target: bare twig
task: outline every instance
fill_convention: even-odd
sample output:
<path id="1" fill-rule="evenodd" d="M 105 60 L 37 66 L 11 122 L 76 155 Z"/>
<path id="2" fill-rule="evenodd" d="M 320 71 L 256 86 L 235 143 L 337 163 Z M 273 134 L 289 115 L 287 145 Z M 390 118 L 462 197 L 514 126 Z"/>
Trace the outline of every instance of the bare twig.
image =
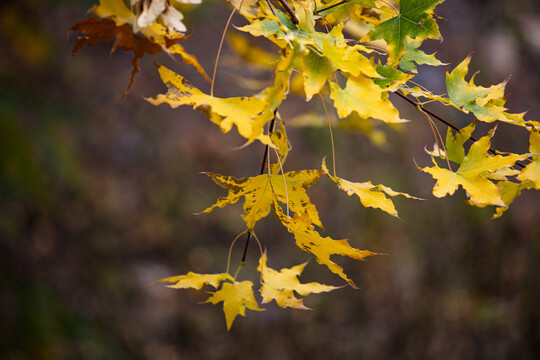
<path id="1" fill-rule="evenodd" d="M 446 120 L 434 113 L 427 109 L 419 103 L 407 97 L 403 94 L 399 92 L 393 92 L 397 95 L 408 102 L 420 111 L 428 114 L 456 131 L 460 131 L 460 129 Z M 490 148 L 487 150 L 494 155 L 501 153 L 494 149 Z M 526 165 L 518 161 L 514 164 L 520 167 L 524 168 Z M 479 140 L 472 136 L 468 140 L 475 142 Z"/>

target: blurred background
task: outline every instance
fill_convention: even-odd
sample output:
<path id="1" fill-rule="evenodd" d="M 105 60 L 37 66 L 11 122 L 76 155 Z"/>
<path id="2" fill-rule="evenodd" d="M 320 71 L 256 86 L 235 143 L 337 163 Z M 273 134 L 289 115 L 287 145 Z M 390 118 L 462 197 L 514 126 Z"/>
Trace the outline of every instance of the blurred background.
<path id="1" fill-rule="evenodd" d="M 131 54 L 119 51 L 109 56 L 111 42 L 85 48 L 70 58 L 76 35 L 67 31 L 94 3 L 90 1 L 17 0 L 0 3 L 0 173 L 0 359 L 528 359 L 540 359 L 540 197 L 538 192 L 524 191 L 502 218 L 489 222 L 493 210 L 467 207 L 462 189 L 453 198 L 437 199 L 430 195 L 434 180 L 417 170 L 412 158 L 425 167 L 430 161 L 423 148 L 432 146 L 434 138 L 424 117 L 399 98 L 390 98 L 410 122 L 400 131 L 382 127 L 388 144 L 378 147 L 363 134 L 335 130 L 338 176 L 355 181 L 373 181 L 427 199 L 422 201 L 395 199 L 402 221 L 372 209 L 366 209 L 324 179 L 308 193 L 320 210 L 327 236 L 350 239 L 352 246 L 387 254 L 359 262 L 343 258 L 336 259 L 361 289 L 346 288 L 304 299 L 312 311 L 285 310 L 268 303 L 264 312 L 249 311 L 246 318 L 239 317 L 227 333 L 221 305 L 198 304 L 208 296 L 205 292 L 173 290 L 148 284 L 158 279 L 190 271 L 212 273 L 225 271 L 228 244 L 244 228 L 239 204 L 204 215 L 193 216 L 226 193 L 200 172 L 209 171 L 240 177 L 257 175 L 264 148 L 257 143 L 238 151 L 244 140 L 232 132 L 225 136 L 200 113 L 187 108 L 154 107 L 143 99 L 165 91 L 151 60 L 161 62 L 208 91 L 210 85 L 189 66 L 164 56 L 145 57 L 130 94 L 120 100 L 129 79 Z M 449 20 L 439 22 L 444 42 L 427 41 L 424 49 L 438 52 L 438 58 L 454 67 L 474 50 L 470 73 L 482 69 L 475 83 L 486 86 L 501 82 L 510 74 L 508 107 L 514 112 L 529 111 L 529 119 L 540 120 L 540 3 L 536 0 L 451 0 L 437 7 L 437 14 Z M 187 12 L 185 22 L 194 35 L 183 44 L 210 74 L 229 9 L 223 2 L 207 1 Z M 322 156 L 331 156 L 328 129 L 306 128 L 288 130 L 294 149 L 286 165 L 286 169 L 319 168 Z M 256 228 L 273 268 L 289 267 L 310 259 L 271 215 Z M 229 97 L 246 91 L 237 86 L 230 47 L 225 47 L 214 94 Z M 527 152 L 528 137 L 525 131 L 500 125 L 493 146 L 502 151 Z M 300 280 L 342 285 L 341 280 L 311 259 Z M 433 91 L 443 93 L 445 68 L 420 70 L 419 80 Z M 315 100 L 308 104 L 292 97 L 282 110 L 285 119 L 321 106 Z M 241 278 L 256 279 L 258 249 L 252 243 Z M 471 120 L 458 113 L 434 105 L 433 109 L 460 126 Z M 233 268 L 238 265 L 244 243 L 240 241 L 232 255 Z M 233 18 L 233 24 L 244 25 L 242 18 Z"/>

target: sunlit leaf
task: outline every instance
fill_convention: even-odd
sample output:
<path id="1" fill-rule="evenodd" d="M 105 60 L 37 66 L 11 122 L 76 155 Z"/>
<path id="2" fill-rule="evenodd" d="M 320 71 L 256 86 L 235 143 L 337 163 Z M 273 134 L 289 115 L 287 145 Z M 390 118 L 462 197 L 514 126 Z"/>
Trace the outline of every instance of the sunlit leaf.
<path id="1" fill-rule="evenodd" d="M 223 301 L 223 310 L 225 314 L 227 328 L 229 331 L 237 315 L 245 316 L 245 310 L 246 308 L 257 311 L 265 311 L 259 307 L 254 297 L 252 288 L 254 284 L 250 281 L 244 281 L 240 282 L 234 281 L 233 283 L 227 282 L 223 283 L 222 288 L 215 292 L 211 293 L 212 295 L 205 301 L 214 304 L 216 304 Z"/>
<path id="2" fill-rule="evenodd" d="M 378 254 L 367 250 L 361 250 L 351 247 L 347 240 L 335 240 L 329 237 L 321 237 L 312 225 L 312 220 L 307 213 L 300 214 L 296 212 L 292 218 L 283 213 L 283 210 L 274 202 L 274 208 L 276 215 L 281 222 L 294 236 L 298 247 L 303 250 L 311 253 L 315 255 L 319 264 L 325 265 L 334 273 L 338 275 L 349 283 L 353 287 L 357 288 L 353 281 L 343 272 L 343 268 L 332 261 L 329 257 L 334 254 L 350 257 L 354 259 L 361 260 L 369 256 Z"/>
<path id="3" fill-rule="evenodd" d="M 219 185 L 224 188 L 229 189 L 228 196 L 219 198 L 215 204 L 203 211 L 203 213 L 207 213 L 218 207 L 223 207 L 227 205 L 236 203 L 240 198 L 244 197 L 244 213 L 243 218 L 246 223 L 249 230 L 253 229 L 257 221 L 267 216 L 274 201 L 277 200 L 287 205 L 291 211 L 302 213 L 307 212 L 314 224 L 322 228 L 322 224 L 315 206 L 311 202 L 306 192 L 306 189 L 317 183 L 322 174 L 322 170 L 304 170 L 287 172 L 283 175 L 271 174 L 266 174 L 248 178 L 242 178 L 238 179 L 230 176 L 224 176 L 212 173 L 205 173 L 210 177 Z"/>
<path id="4" fill-rule="evenodd" d="M 331 291 L 337 289 L 337 287 L 321 284 L 316 282 L 306 283 L 300 283 L 298 278 L 308 262 L 289 268 L 283 268 L 277 271 L 267 266 L 267 257 L 265 252 L 260 259 L 257 270 L 261 272 L 262 286 L 260 290 L 263 300 L 263 304 L 275 300 L 278 306 L 284 308 L 288 307 L 307 310 L 310 309 L 303 305 L 303 300 L 296 298 L 294 292 L 302 296 L 305 296 L 314 293 L 319 293 Z"/>

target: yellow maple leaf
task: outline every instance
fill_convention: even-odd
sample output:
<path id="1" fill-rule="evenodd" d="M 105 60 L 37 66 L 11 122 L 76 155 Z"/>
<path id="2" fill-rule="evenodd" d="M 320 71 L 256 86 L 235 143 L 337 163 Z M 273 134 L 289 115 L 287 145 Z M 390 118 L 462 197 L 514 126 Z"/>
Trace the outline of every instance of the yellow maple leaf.
<path id="1" fill-rule="evenodd" d="M 294 292 L 298 293 L 299 295 L 304 296 L 313 293 L 329 292 L 338 288 L 333 286 L 321 284 L 316 282 L 306 283 L 303 284 L 299 282 L 298 277 L 302 272 L 308 262 L 289 268 L 283 268 L 279 272 L 267 266 L 267 257 L 265 252 L 260 258 L 257 270 L 261 272 L 262 286 L 260 290 L 263 300 L 263 304 L 275 300 L 278 305 L 283 308 L 289 307 L 298 309 L 309 310 L 303 303 L 303 300 L 296 298 Z"/>
<path id="2" fill-rule="evenodd" d="M 398 217 L 398 213 L 391 199 L 387 198 L 386 195 L 393 196 L 401 195 L 412 199 L 423 200 L 421 199 L 402 192 L 397 192 L 386 186 L 382 185 L 373 185 L 370 181 L 361 183 L 356 183 L 337 177 L 330 175 L 330 174 L 323 158 L 322 168 L 326 175 L 333 181 L 338 184 L 339 188 L 344 191 L 350 196 L 354 194 L 358 196 L 363 206 L 367 207 L 371 207 L 382 210 L 393 216 Z"/>
<path id="3" fill-rule="evenodd" d="M 536 154 L 532 156 L 531 162 L 520 173 L 517 178 L 522 182 L 529 181 L 531 182 L 529 189 L 530 188 L 540 189 L 540 131 L 532 131 L 530 135 L 530 141 L 529 152 Z"/>
<path id="4" fill-rule="evenodd" d="M 405 122 L 405 120 L 400 119 L 398 111 L 387 98 L 387 92 L 374 83 L 372 79 L 365 76 L 361 75 L 357 77 L 349 76 L 345 89 L 341 89 L 338 84 L 330 82 L 331 92 L 330 98 L 334 101 L 334 105 L 340 118 L 345 118 L 355 110 L 361 118 L 366 118 L 370 117 L 390 123 L 396 123 Z"/>
<path id="5" fill-rule="evenodd" d="M 224 188 L 229 189 L 228 196 L 219 198 L 216 203 L 201 213 L 207 213 L 218 207 L 222 208 L 227 205 L 236 203 L 241 197 L 245 197 L 244 208 L 244 214 L 242 217 L 246 223 L 249 230 L 253 229 L 257 221 L 267 216 L 274 201 L 277 200 L 288 205 L 293 212 L 307 213 L 313 223 L 322 228 L 322 224 L 315 206 L 311 202 L 306 192 L 307 188 L 317 183 L 322 174 L 322 170 L 304 170 L 287 172 L 283 175 L 271 174 L 265 174 L 254 177 L 244 178 L 237 179 L 231 176 L 227 176 L 211 173 L 205 173 L 210 177 L 219 185 Z"/>
<path id="6" fill-rule="evenodd" d="M 502 169 L 511 167 L 518 161 L 528 158 L 531 154 L 517 155 L 519 154 L 498 155 L 492 156 L 487 153 L 490 148 L 491 140 L 496 128 L 493 128 L 488 134 L 477 141 L 471 146 L 468 153 L 463 159 L 458 170 L 454 172 L 448 169 L 440 168 L 433 158 L 434 167 L 429 167 L 419 168 L 419 169 L 432 175 L 437 181 L 433 189 L 433 194 L 437 197 L 443 197 L 447 195 L 451 195 L 461 186 L 465 189 L 469 198 L 469 204 L 481 207 L 488 205 L 494 205 L 502 207 L 508 207 L 502 199 L 499 187 L 489 179 L 491 173 L 495 173 Z M 462 138 L 458 143 L 466 141 Z M 451 147 L 456 145 L 449 144 Z"/>
<path id="7" fill-rule="evenodd" d="M 227 328 L 229 331 L 237 315 L 245 316 L 245 310 L 246 308 L 257 311 L 265 311 L 259 307 L 254 297 L 252 288 L 253 284 L 251 281 L 244 281 L 240 282 L 234 281 L 233 283 L 225 282 L 220 290 L 211 293 L 212 295 L 205 301 L 214 304 L 214 305 L 220 302 L 223 302 L 223 310 L 225 314 Z"/>
<path id="8" fill-rule="evenodd" d="M 334 254 L 350 257 L 362 261 L 365 257 L 379 254 L 366 250 L 361 250 L 351 247 L 346 239 L 340 240 L 335 240 L 328 237 L 321 237 L 312 225 L 312 221 L 307 213 L 300 214 L 296 212 L 292 218 L 283 213 L 283 211 L 274 201 L 274 208 L 276 215 L 281 222 L 294 236 L 298 247 L 303 250 L 311 253 L 315 255 L 319 264 L 325 265 L 334 273 L 338 275 L 349 283 L 352 287 L 356 288 L 354 282 L 343 272 L 343 268 L 332 261 L 329 257 Z"/>
<path id="9" fill-rule="evenodd" d="M 160 94 L 155 98 L 145 99 L 154 105 L 165 104 L 169 104 L 173 109 L 183 105 L 189 105 L 207 115 L 211 121 L 218 125 L 224 133 L 229 132 L 233 125 L 237 125 L 238 133 L 249 141 L 258 140 L 265 144 L 273 144 L 268 136 L 263 134 L 263 125 L 255 120 L 266 106 L 266 102 L 257 96 L 249 97 L 217 98 L 206 94 L 191 85 L 186 79 L 163 66 L 159 65 L 158 68 L 162 81 L 167 85 L 168 89 L 167 94 Z"/>
<path id="10" fill-rule="evenodd" d="M 209 274 L 201 274 L 190 272 L 185 275 L 180 275 L 168 277 L 157 281 L 152 284 L 162 283 L 166 282 L 174 284 L 170 285 L 164 285 L 170 288 L 179 289 L 193 288 L 198 290 L 202 288 L 205 284 L 209 284 L 215 288 L 217 288 L 221 282 L 227 280 L 234 281 L 231 275 L 227 273 Z"/>

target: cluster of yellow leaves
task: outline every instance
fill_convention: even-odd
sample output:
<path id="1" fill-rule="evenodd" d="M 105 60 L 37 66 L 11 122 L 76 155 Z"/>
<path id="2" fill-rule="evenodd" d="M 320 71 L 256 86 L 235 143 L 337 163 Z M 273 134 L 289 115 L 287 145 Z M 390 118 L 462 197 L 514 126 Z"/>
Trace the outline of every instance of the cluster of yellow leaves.
<path id="1" fill-rule="evenodd" d="M 216 289 L 205 302 L 215 304 L 223 302 L 223 309 L 225 316 L 228 331 L 238 315 L 245 316 L 245 310 L 265 311 L 259 307 L 254 295 L 253 288 L 254 284 L 250 281 L 237 281 L 229 273 L 207 274 L 200 274 L 189 272 L 188 274 L 169 277 L 159 280 L 154 283 L 169 283 L 166 287 L 177 289 L 186 289 L 190 288 L 199 290 L 205 285 L 209 285 Z M 307 263 L 300 264 L 291 268 L 284 268 L 277 271 L 267 266 L 267 257 L 265 252 L 259 260 L 259 265 L 257 269 L 260 273 L 262 304 L 268 303 L 274 300 L 281 308 L 290 308 L 310 310 L 303 304 L 303 300 L 295 297 L 295 292 L 300 296 L 331 291 L 339 288 L 314 282 L 303 284 L 298 279 Z"/>
<path id="2" fill-rule="evenodd" d="M 434 166 L 419 168 L 437 180 L 432 192 L 437 198 L 453 194 L 460 186 L 466 191 L 469 204 L 480 207 L 496 206 L 494 218 L 500 216 L 524 189 L 540 189 L 540 122 L 524 120 L 524 114 L 509 113 L 505 107 L 505 82 L 488 87 L 474 85 L 474 75 L 467 81 L 470 56 L 446 75 L 447 96 L 436 95 L 410 81 L 417 75 L 417 65 L 444 66 L 433 54 L 426 54 L 420 48 L 425 39 L 441 39 L 434 9 L 445 0 L 401 0 L 396 3 L 380 0 L 302 0 L 291 2 L 295 15 L 288 15 L 268 2 L 260 0 L 228 0 L 249 23 L 236 30 L 269 39 L 277 48 L 273 53 L 252 45 L 247 39 L 236 34 L 229 37 L 230 43 L 243 59 L 261 68 L 273 67 L 273 80 L 252 96 L 220 98 L 198 89 L 182 76 L 159 64 L 158 71 L 167 91 L 147 100 L 154 105 L 167 104 L 173 108 L 189 106 L 202 112 L 226 134 L 235 126 L 248 145 L 257 140 L 277 154 L 277 162 L 267 164 L 268 174 L 244 178 L 205 173 L 218 185 L 228 190 L 228 194 L 202 212 L 207 213 L 243 199 L 243 219 L 251 236 L 257 222 L 274 210 L 276 217 L 294 238 L 297 247 L 314 255 L 317 261 L 355 288 L 354 283 L 332 257 L 338 255 L 360 260 L 377 253 L 352 247 L 347 239 L 337 240 L 320 235 L 324 228 L 316 208 L 306 190 L 317 183 L 323 174 L 349 195 L 356 195 L 363 206 L 381 210 L 398 218 L 392 198 L 399 195 L 412 199 L 419 198 L 370 182 L 353 182 L 331 174 L 323 160 L 322 169 L 284 172 L 283 165 L 291 148 L 279 108 L 291 92 L 298 91 L 308 102 L 316 95 L 331 100 L 337 117 L 336 127 L 363 131 L 379 144 L 385 139 L 382 133 L 373 129 L 376 123 L 395 124 L 405 122 L 390 100 L 389 93 L 394 92 L 439 102 L 489 123 L 497 121 L 520 126 L 530 132 L 529 154 L 498 153 L 489 148 L 496 127 L 465 150 L 465 145 L 475 129 L 476 121 L 455 134 L 448 130 L 445 150 L 438 148 L 431 151 Z M 98 17 L 79 21 L 71 30 L 82 33 L 75 43 L 73 55 L 83 46 L 114 40 L 112 51 L 119 47 L 133 52 L 133 69 L 126 93 L 132 85 L 142 56 L 163 51 L 171 55 L 179 55 L 185 63 L 193 65 L 206 79 L 210 80 L 195 57 L 187 53 L 179 43 L 187 38 L 182 14 L 166 0 L 131 1 L 131 8 L 121 0 L 101 0 L 91 11 Z M 240 281 L 228 274 L 190 274 L 170 277 L 157 281 L 175 289 L 193 288 L 199 290 L 206 285 L 216 289 L 206 301 L 213 304 L 222 303 L 228 330 L 238 315 L 245 316 L 245 309 L 262 311 L 255 297 L 252 281 Z M 262 303 L 274 302 L 284 308 L 308 309 L 298 296 L 331 291 L 337 287 L 315 283 L 302 284 L 298 279 L 306 264 L 277 270 L 268 267 L 265 252 L 259 262 Z M 270 122 L 279 124 L 279 130 L 265 130 Z M 199 3 L 201 0 L 174 0 L 181 3 Z M 445 166 L 439 166 L 434 156 L 446 161 Z M 457 164 L 455 172 L 450 162 Z"/>
<path id="3" fill-rule="evenodd" d="M 446 141 L 446 153 L 440 150 L 431 152 L 432 156 L 440 156 L 460 166 L 456 171 L 439 166 L 433 158 L 434 166 L 421 168 L 421 170 L 432 175 L 437 181 L 433 189 L 433 194 L 437 197 L 442 197 L 454 194 L 460 185 L 466 192 L 469 199 L 468 204 L 480 207 L 484 207 L 489 205 L 498 206 L 494 218 L 501 216 L 522 189 L 535 187 L 534 180 L 538 181 L 538 171 L 533 169 L 538 165 L 537 156 L 533 152 L 519 155 L 510 153 L 494 155 L 490 154 L 491 139 L 495 132 L 496 128 L 491 129 L 488 134 L 472 144 L 466 156 L 464 145 L 470 138 L 476 126 L 476 121 L 472 124 L 462 129 L 454 135 L 448 130 Z M 534 155 L 533 161 L 521 172 L 515 168 L 516 162 L 525 160 Z M 532 132 L 531 137 L 531 151 L 538 149 L 537 132 Z M 522 182 L 513 182 L 509 180 L 516 176 Z M 532 168 L 531 172 L 524 170 Z"/>

